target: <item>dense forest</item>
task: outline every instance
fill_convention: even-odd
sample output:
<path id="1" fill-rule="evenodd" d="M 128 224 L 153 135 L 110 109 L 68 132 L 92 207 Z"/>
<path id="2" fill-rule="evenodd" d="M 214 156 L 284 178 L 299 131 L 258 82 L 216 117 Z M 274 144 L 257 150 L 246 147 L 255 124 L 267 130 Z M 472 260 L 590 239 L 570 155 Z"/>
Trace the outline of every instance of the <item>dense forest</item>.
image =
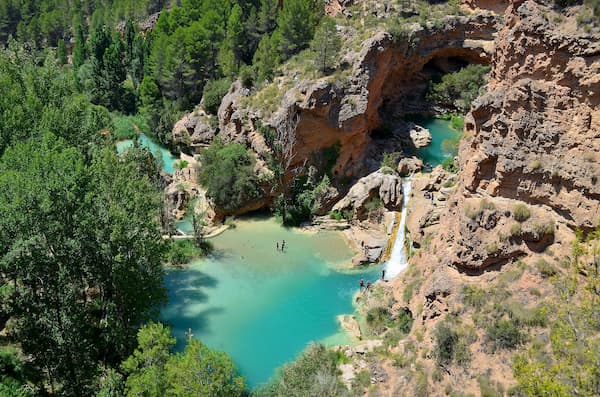
<path id="1" fill-rule="evenodd" d="M 0 3 L 0 188 L 0 326 L 7 331 L 0 339 L 0 396 L 64 395 L 69 396 L 242 395 L 247 390 L 230 359 L 192 340 L 183 353 L 173 353 L 174 341 L 167 327 L 151 322 L 166 301 L 162 265 L 170 250 L 161 235 L 160 220 L 161 206 L 158 165 L 148 150 L 139 147 L 117 156 L 114 147 L 124 117 L 132 117 L 169 145 L 170 131 L 180 112 L 189 110 L 205 98 L 207 109 L 215 111 L 232 78 L 241 75 L 248 84 L 271 78 L 279 63 L 307 46 L 321 17 L 322 5 L 312 0 L 288 0 L 282 7 L 277 0 L 243 1 L 199 0 L 168 1 L 8 0 Z"/>

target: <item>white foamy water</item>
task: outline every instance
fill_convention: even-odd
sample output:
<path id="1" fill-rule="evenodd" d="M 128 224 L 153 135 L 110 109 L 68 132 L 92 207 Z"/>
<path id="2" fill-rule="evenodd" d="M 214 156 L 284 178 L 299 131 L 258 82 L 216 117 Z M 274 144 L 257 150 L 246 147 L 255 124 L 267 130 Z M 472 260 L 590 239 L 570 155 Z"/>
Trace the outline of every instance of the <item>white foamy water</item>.
<path id="1" fill-rule="evenodd" d="M 400 222 L 389 260 L 383 265 L 386 272 L 386 279 L 391 279 L 407 268 L 407 257 L 405 249 L 405 228 L 407 213 L 407 206 L 411 190 L 411 180 L 409 178 L 403 180 L 402 184 L 403 198 L 402 208 Z"/>

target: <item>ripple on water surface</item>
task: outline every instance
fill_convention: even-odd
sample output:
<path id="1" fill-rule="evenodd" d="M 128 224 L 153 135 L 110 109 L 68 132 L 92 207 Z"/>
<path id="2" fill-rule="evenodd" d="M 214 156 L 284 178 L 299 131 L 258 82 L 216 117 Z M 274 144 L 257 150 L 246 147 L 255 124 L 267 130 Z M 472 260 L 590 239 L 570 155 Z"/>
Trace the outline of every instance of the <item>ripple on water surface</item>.
<path id="1" fill-rule="evenodd" d="M 333 337 L 340 330 L 335 316 L 353 312 L 352 296 L 356 292 L 360 278 L 373 281 L 379 276 L 380 266 L 359 272 L 340 272 L 333 270 L 334 265 L 350 261 L 352 254 L 340 233 L 328 232 L 311 234 L 283 228 L 272 219 L 255 219 L 239 221 L 236 228 L 213 239 L 215 253 L 210 258 L 193 263 L 186 269 L 169 271 L 166 277 L 170 303 L 162 312 L 162 318 L 170 323 L 181 347 L 185 337 L 185 331 L 190 327 L 195 336 L 212 348 L 226 351 L 234 360 L 251 387 L 267 381 L 277 367 L 293 359 L 311 341 L 340 340 Z M 286 253 L 277 252 L 276 242 L 286 241 Z"/>

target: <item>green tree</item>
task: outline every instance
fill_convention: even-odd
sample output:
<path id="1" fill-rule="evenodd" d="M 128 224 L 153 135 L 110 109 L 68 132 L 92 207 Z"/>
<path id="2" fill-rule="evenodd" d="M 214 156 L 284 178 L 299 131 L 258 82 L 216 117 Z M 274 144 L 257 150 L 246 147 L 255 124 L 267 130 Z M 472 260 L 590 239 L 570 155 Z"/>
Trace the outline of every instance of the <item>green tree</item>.
<path id="1" fill-rule="evenodd" d="M 243 16 L 241 7 L 237 4 L 235 4 L 232 9 L 227 23 L 226 42 L 233 52 L 236 62 L 236 70 L 239 69 L 247 44 L 247 39 L 245 27 L 242 18 Z"/>
<path id="2" fill-rule="evenodd" d="M 330 18 L 324 18 L 316 29 L 315 35 L 311 46 L 315 53 L 315 59 L 317 67 L 322 73 L 335 67 L 341 46 L 341 38 L 337 31 L 336 25 L 334 20 Z"/>
<path id="3" fill-rule="evenodd" d="M 171 336 L 170 330 L 159 323 L 151 323 L 142 327 L 138 333 L 138 346 L 134 352 L 123 364 L 123 368 L 129 375 L 126 382 L 127 396 L 144 396 L 151 397 L 174 396 L 180 397 L 213 396 L 227 396 L 234 397 L 243 395 L 246 387 L 243 378 L 239 376 L 232 361 L 225 353 L 212 350 L 196 340 L 190 339 L 183 353 L 170 354 L 176 340 Z"/>
<path id="4" fill-rule="evenodd" d="M 201 153 L 202 168 L 200 170 L 199 181 L 207 190 L 207 195 L 213 200 L 216 205 L 225 210 L 232 211 L 238 208 L 244 203 L 257 197 L 259 191 L 258 182 L 254 172 L 255 160 L 246 147 L 240 144 L 230 144 L 226 145 L 217 139 Z"/>
<path id="5" fill-rule="evenodd" d="M 237 371 L 231 359 L 223 352 L 211 350 L 203 344 L 196 340 L 190 339 L 188 345 L 183 353 L 179 353 L 171 357 L 166 365 L 166 374 L 168 381 L 167 395 L 182 397 L 203 397 L 220 396 L 237 397 L 242 396 L 245 390 L 245 383 L 242 377 L 238 376 Z"/>
<path id="6" fill-rule="evenodd" d="M 20 143 L 6 150 L 0 163 L 0 250 L 3 278 L 14 286 L 8 301 L 9 313 L 15 321 L 11 332 L 35 368 L 48 375 L 51 387 L 65 395 L 85 395 L 91 392 L 100 365 L 109 366 L 117 363 L 131 350 L 135 332 L 140 323 L 155 315 L 157 306 L 165 300 L 161 259 L 165 247 L 156 223 L 158 196 L 154 187 L 136 172 L 136 164 L 118 159 L 112 148 L 95 151 L 90 164 L 79 151 L 52 134 L 46 134 L 40 139 Z"/>
<path id="7" fill-rule="evenodd" d="M 61 65 L 63 65 L 67 64 L 67 52 L 65 43 L 63 39 L 58 40 L 57 53 L 57 59 Z"/>
<path id="8" fill-rule="evenodd" d="M 269 34 L 274 30 L 276 26 L 277 18 L 279 7 L 279 0 L 260 0 L 260 3 L 258 15 L 258 31 L 262 34 Z"/>
<path id="9" fill-rule="evenodd" d="M 257 397 L 274 397 L 285 396 L 290 397 L 313 396 L 332 397 L 345 395 L 346 388 L 338 379 L 336 359 L 338 358 L 335 353 L 330 351 L 324 346 L 320 344 L 312 344 L 293 362 L 284 366 L 273 379 L 267 385 L 260 388 L 256 393 Z"/>
<path id="10" fill-rule="evenodd" d="M 76 71 L 81 65 L 83 65 L 87 57 L 85 40 L 81 26 L 75 26 L 75 42 L 73 50 L 73 66 Z"/>
<path id="11" fill-rule="evenodd" d="M 159 397 L 165 395 L 167 387 L 167 381 L 165 373 L 165 366 L 169 358 L 171 349 L 175 346 L 175 340 L 170 333 L 170 329 L 166 327 L 161 323 L 149 323 L 140 328 L 137 335 L 137 347 L 131 356 L 123 362 L 122 367 L 128 375 L 126 382 L 126 390 L 128 396 L 136 396 Z"/>
<path id="12" fill-rule="evenodd" d="M 287 58 L 303 49 L 307 47 L 313 36 L 315 28 L 320 18 L 322 8 L 318 8 L 321 2 L 317 3 L 313 0 L 289 0 L 285 1 L 282 9 L 278 16 L 277 24 L 282 36 L 281 46 L 280 49 L 283 55 Z"/>
<path id="13" fill-rule="evenodd" d="M 428 99 L 439 102 L 446 106 L 452 107 L 461 112 L 465 113 L 469 111 L 472 103 L 479 95 L 479 90 L 487 82 L 487 73 L 491 70 L 489 66 L 478 65 L 470 65 L 455 72 L 444 75 L 440 82 L 431 84 L 428 94 Z"/>
<path id="14" fill-rule="evenodd" d="M 281 35 L 279 31 L 275 31 L 271 36 L 267 35 L 263 36 L 259 43 L 258 48 L 254 56 L 253 62 L 256 69 L 258 80 L 260 83 L 273 78 L 275 68 L 279 65 L 281 61 L 279 53 L 279 46 Z"/>

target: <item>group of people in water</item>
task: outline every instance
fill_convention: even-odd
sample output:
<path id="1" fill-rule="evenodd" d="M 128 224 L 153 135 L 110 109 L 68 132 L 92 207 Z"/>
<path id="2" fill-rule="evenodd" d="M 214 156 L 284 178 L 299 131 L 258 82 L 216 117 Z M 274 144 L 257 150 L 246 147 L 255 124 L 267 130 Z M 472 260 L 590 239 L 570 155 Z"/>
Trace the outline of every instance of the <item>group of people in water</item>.
<path id="1" fill-rule="evenodd" d="M 282 240 L 282 243 L 276 242 L 276 247 L 277 251 L 279 251 L 284 252 L 286 244 L 285 240 Z"/>

